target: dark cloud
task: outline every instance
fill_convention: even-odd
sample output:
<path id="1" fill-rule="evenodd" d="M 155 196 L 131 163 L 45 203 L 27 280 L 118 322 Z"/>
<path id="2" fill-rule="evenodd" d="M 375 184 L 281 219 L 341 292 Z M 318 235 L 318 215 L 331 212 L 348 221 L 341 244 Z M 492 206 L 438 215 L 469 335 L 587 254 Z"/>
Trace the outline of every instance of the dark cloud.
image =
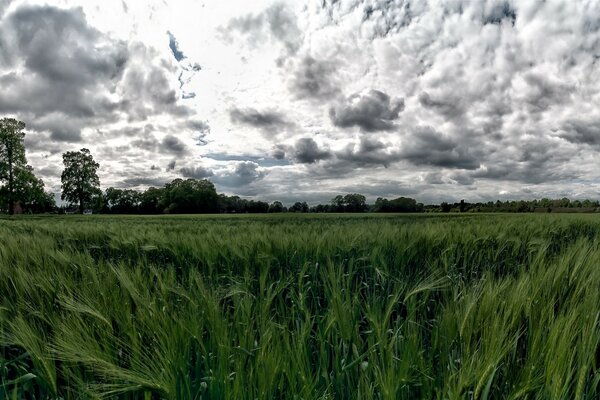
<path id="1" fill-rule="evenodd" d="M 385 37 L 391 34 L 398 33 L 401 29 L 410 25 L 413 18 L 413 12 L 411 6 L 411 1 L 399 1 L 375 0 L 375 1 L 365 3 L 362 8 L 362 17 L 363 27 L 368 24 L 368 32 L 370 38 Z"/>
<path id="2" fill-rule="evenodd" d="M 171 160 L 167 165 L 166 172 L 171 171 L 175 169 L 176 165 L 176 160 Z"/>
<path id="3" fill-rule="evenodd" d="M 524 94 L 524 98 L 528 106 L 528 112 L 543 112 L 555 105 L 562 105 L 570 101 L 571 96 L 575 87 L 564 82 L 552 79 L 539 73 L 531 72 L 524 75 L 524 79 L 528 86 Z"/>
<path id="4" fill-rule="evenodd" d="M 401 155 L 399 150 L 379 140 L 365 137 L 361 138 L 359 143 L 348 145 L 343 151 L 335 153 L 338 159 L 350 162 L 361 166 L 372 165 L 382 165 L 387 167 L 392 163 L 401 159 Z"/>
<path id="5" fill-rule="evenodd" d="M 419 127 L 409 136 L 403 140 L 402 150 L 399 155 L 401 158 L 409 161 L 415 165 L 427 165 L 447 168 L 474 169 L 478 168 L 481 164 L 474 157 L 469 150 L 469 143 L 461 143 L 457 140 L 441 133 L 430 127 L 426 126 L 424 127 Z"/>
<path id="6" fill-rule="evenodd" d="M 284 114 L 274 110 L 267 110 L 259 111 L 253 108 L 233 108 L 229 110 L 229 114 L 231 121 L 237 124 L 245 125 L 260 129 L 264 133 L 268 136 L 273 136 L 279 133 L 283 130 L 291 126 L 291 123 L 285 118 Z"/>
<path id="7" fill-rule="evenodd" d="M 153 187 L 162 187 L 170 180 L 158 177 L 138 176 L 134 176 L 129 178 L 123 179 L 122 181 L 118 182 L 117 187 L 122 188 L 130 188 Z"/>
<path id="8" fill-rule="evenodd" d="M 505 21 L 509 23 L 514 26 L 517 18 L 517 14 L 515 9 L 511 5 L 508 1 L 504 1 L 496 4 L 492 6 L 488 12 L 483 15 L 483 24 L 500 24 Z"/>
<path id="9" fill-rule="evenodd" d="M 422 92 L 419 96 L 419 102 L 426 108 L 432 109 L 450 119 L 459 117 L 464 114 L 465 110 L 462 104 L 462 99 L 455 94 L 449 96 L 445 98 L 433 98 L 426 92 Z"/>
<path id="10" fill-rule="evenodd" d="M 271 154 L 275 159 L 280 160 L 284 159 L 286 154 L 286 150 L 285 146 L 281 145 L 277 145 L 272 149 Z"/>
<path id="11" fill-rule="evenodd" d="M 233 170 L 222 171 L 215 175 L 213 180 L 217 183 L 227 187 L 234 188 L 251 184 L 259 180 L 263 179 L 266 174 L 265 170 L 261 170 L 259 166 L 256 162 L 248 161 L 242 161 L 235 164 Z"/>
<path id="12" fill-rule="evenodd" d="M 391 99 L 389 95 L 377 90 L 372 90 L 363 94 L 355 94 L 347 98 L 345 102 L 331 107 L 329 113 L 332 123 L 341 128 L 346 128 L 356 126 L 367 132 L 390 130 L 395 127 L 393 121 L 397 119 L 400 113 L 404 108 L 404 100 L 400 98 Z"/>
<path id="13" fill-rule="evenodd" d="M 170 31 L 166 31 L 169 38 L 169 47 L 176 61 L 181 61 L 186 58 L 183 52 L 179 49 L 179 45 L 176 38 L 175 37 Z"/>
<path id="14" fill-rule="evenodd" d="M 5 41 L 4 55 L 0 60 L 0 112 L 16 114 L 38 130 L 51 131 L 52 139 L 64 141 L 79 141 L 81 129 L 91 123 L 103 123 L 115 121 L 118 105 L 108 96 L 120 79 L 125 69 L 129 54 L 126 43 L 112 39 L 89 26 L 81 9 L 65 10 L 48 6 L 21 6 L 0 21 L 0 35 Z M 21 65 L 19 73 L 11 71 L 17 64 Z M 67 128 L 57 125 L 60 119 Z"/>
<path id="15" fill-rule="evenodd" d="M 152 152 L 156 152 L 159 147 L 159 142 L 153 134 L 149 134 L 143 137 L 132 141 L 130 144 L 135 148 Z"/>
<path id="16" fill-rule="evenodd" d="M 208 178 L 214 175 L 213 171 L 202 166 L 198 166 L 194 167 L 184 167 L 180 169 L 180 173 L 187 178 L 202 179 Z"/>
<path id="17" fill-rule="evenodd" d="M 328 159 L 332 157 L 332 153 L 327 150 L 319 148 L 318 144 L 311 138 L 300 138 L 295 144 L 291 150 L 290 149 L 291 156 L 295 162 L 306 164 L 316 163 L 317 161 Z"/>
<path id="18" fill-rule="evenodd" d="M 456 184 L 467 186 L 473 185 L 475 181 L 474 177 L 471 175 L 467 173 L 461 172 L 455 172 L 448 177 L 453 180 Z"/>
<path id="19" fill-rule="evenodd" d="M 299 98 L 307 98 L 319 100 L 325 100 L 335 97 L 341 93 L 338 83 L 335 78 L 336 66 L 331 62 L 317 60 L 310 56 L 306 56 L 301 60 L 297 66 L 290 84 L 290 90 Z"/>
<path id="20" fill-rule="evenodd" d="M 133 43 L 128 47 L 131 57 L 119 86 L 119 91 L 121 96 L 120 109 L 126 111 L 129 122 L 144 121 L 150 117 L 165 114 L 175 119 L 184 119 L 189 117 L 194 113 L 191 109 L 178 103 L 179 97 L 177 90 L 173 86 L 170 76 L 176 71 L 161 62 L 156 51 L 139 43 Z"/>
<path id="21" fill-rule="evenodd" d="M 164 137 L 161 143 L 161 147 L 169 153 L 179 154 L 180 155 L 184 154 L 187 150 L 185 144 L 181 140 L 176 137 L 172 135 L 168 135 Z"/>
<path id="22" fill-rule="evenodd" d="M 210 132 L 210 127 L 207 121 L 192 120 L 187 122 L 187 128 L 191 129 L 195 138 L 198 146 L 203 146 L 209 143 L 206 138 Z"/>
<path id="23" fill-rule="evenodd" d="M 446 182 L 444 182 L 442 174 L 439 172 L 431 172 L 427 174 L 423 177 L 423 181 L 428 184 L 439 185 L 439 184 L 443 184 Z"/>
<path id="24" fill-rule="evenodd" d="M 81 8 L 65 9 L 49 6 L 34 6 L 22 5 L 0 20 L 0 88 L 0 113 L 12 114 L 26 121 L 29 129 L 49 133 L 48 142 L 79 142 L 83 140 L 82 130 L 100 128 L 119 122 L 126 116 L 128 122 L 144 121 L 151 116 L 167 114 L 175 121 L 189 117 L 193 114 L 192 110 L 177 103 L 178 95 L 169 76 L 174 70 L 159 55 L 156 51 L 140 43 L 128 43 L 112 38 L 89 25 Z"/>
<path id="25" fill-rule="evenodd" d="M 573 119 L 564 122 L 560 136 L 564 139 L 572 143 L 579 144 L 585 144 L 597 146 L 600 145 L 600 119 L 589 120 L 589 121 L 581 119 Z"/>

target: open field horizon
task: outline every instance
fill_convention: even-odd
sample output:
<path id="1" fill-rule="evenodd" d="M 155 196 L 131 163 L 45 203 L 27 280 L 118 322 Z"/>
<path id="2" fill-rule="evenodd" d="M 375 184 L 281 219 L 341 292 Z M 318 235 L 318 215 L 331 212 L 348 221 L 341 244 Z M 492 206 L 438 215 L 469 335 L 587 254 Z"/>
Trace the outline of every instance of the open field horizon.
<path id="1" fill-rule="evenodd" d="M 275 398 L 318 399 L 386 399 L 597 398 L 599 394 L 600 294 L 600 216 L 536 214 L 339 215 L 285 214 L 278 215 L 132 216 L 37 216 L 0 219 L 0 344 L 0 398 L 236 399 Z"/>

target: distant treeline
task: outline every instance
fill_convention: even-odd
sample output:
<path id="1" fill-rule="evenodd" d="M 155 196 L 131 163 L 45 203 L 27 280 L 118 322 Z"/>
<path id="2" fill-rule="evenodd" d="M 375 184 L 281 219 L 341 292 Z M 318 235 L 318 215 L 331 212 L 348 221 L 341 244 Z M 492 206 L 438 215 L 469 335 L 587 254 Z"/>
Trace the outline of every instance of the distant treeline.
<path id="1" fill-rule="evenodd" d="M 310 205 L 305 201 L 286 206 L 280 201 L 268 202 L 257 200 L 250 200 L 218 193 L 213 183 L 208 180 L 185 179 L 176 179 L 161 188 L 152 187 L 144 191 L 111 187 L 93 196 L 87 209 L 95 213 L 112 214 L 164 214 L 225 213 L 330 213 L 349 212 L 353 213 L 370 212 L 389 213 L 452 212 L 594 212 L 600 209 L 600 202 L 589 200 L 552 199 L 509 201 L 497 201 L 470 203 L 464 201 L 453 203 L 444 202 L 438 205 L 425 205 L 412 198 L 400 197 L 393 199 L 377 198 L 373 204 L 367 203 L 364 195 L 356 193 L 336 196 L 327 204 Z M 58 212 L 76 212 L 76 207 L 60 207 Z"/>
<path id="2" fill-rule="evenodd" d="M 90 203 L 91 211 L 98 213 L 133 214 L 155 214 L 168 213 L 172 214 L 189 213 L 272 213 L 291 212 L 302 213 L 315 212 L 319 213 L 330 212 L 422 212 L 424 208 L 423 204 L 417 203 L 415 199 L 402 197 L 391 200 L 380 198 L 373 204 L 367 204 L 365 196 L 360 194 L 353 194 L 339 195 L 332 199 L 330 203 L 309 206 L 307 202 L 296 202 L 288 207 L 278 200 L 270 203 L 264 201 L 243 199 L 238 196 L 228 196 L 224 194 L 218 194 L 212 182 L 205 179 L 199 180 L 191 179 L 176 179 L 161 188 L 152 187 L 143 192 L 129 189 L 108 188 L 105 192 L 95 195 Z"/>

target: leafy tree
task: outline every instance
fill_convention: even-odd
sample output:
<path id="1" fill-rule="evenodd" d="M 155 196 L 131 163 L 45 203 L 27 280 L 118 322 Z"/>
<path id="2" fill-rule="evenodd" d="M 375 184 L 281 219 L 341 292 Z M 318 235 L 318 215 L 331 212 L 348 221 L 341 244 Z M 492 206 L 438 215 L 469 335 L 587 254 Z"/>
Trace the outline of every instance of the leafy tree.
<path id="1" fill-rule="evenodd" d="M 83 213 L 85 204 L 90 203 L 94 195 L 100 193 L 100 184 L 97 172 L 99 165 L 93 158 L 89 150 L 84 148 L 79 151 L 71 151 L 63 154 L 63 163 L 65 167 L 61 175 L 62 189 L 62 193 L 61 198 L 72 203 L 78 203 L 79 207 L 79 212 Z"/>
<path id="2" fill-rule="evenodd" d="M 161 202 L 164 195 L 164 189 L 160 188 L 151 187 L 147 189 L 147 190 L 140 194 L 140 203 L 139 208 L 141 213 L 148 214 L 153 214 L 160 213 L 163 211 L 160 207 Z"/>
<path id="3" fill-rule="evenodd" d="M 137 213 L 139 209 L 141 195 L 138 191 L 130 189 L 117 189 L 110 187 L 105 192 L 104 198 L 111 212 L 116 213 L 129 213 L 127 214 Z"/>
<path id="4" fill-rule="evenodd" d="M 44 192 L 44 185 L 43 181 L 35 176 L 31 166 L 26 165 L 24 168 L 15 169 L 14 176 L 13 192 L 15 201 L 14 204 L 18 203 L 23 211 L 33 213 L 53 211 L 56 205 L 53 194 Z M 9 193 L 8 184 L 0 189 L 0 196 L 3 204 L 10 204 L 9 197 Z"/>
<path id="5" fill-rule="evenodd" d="M 404 197 L 400 197 L 395 199 L 390 200 L 383 198 L 377 198 L 377 199 L 373 208 L 373 211 L 378 212 L 418 212 L 423 211 L 423 206 L 421 203 L 417 203 L 415 199 Z"/>
<path id="6" fill-rule="evenodd" d="M 331 201 L 331 210 L 334 212 L 343 212 L 344 210 L 344 197 L 341 195 L 336 195 Z"/>
<path id="7" fill-rule="evenodd" d="M 290 212 L 296 212 L 307 213 L 309 210 L 308 204 L 305 202 L 297 202 L 293 204 L 289 209 Z"/>
<path id="8" fill-rule="evenodd" d="M 218 212 L 219 202 L 219 197 L 212 182 L 206 179 L 198 180 L 190 178 L 185 180 L 178 178 L 169 183 L 165 186 L 161 204 L 164 208 L 165 212 L 172 213 L 211 213 Z"/>
<path id="9" fill-rule="evenodd" d="M 283 212 L 283 204 L 279 201 L 274 201 L 269 207 L 268 212 L 271 213 L 279 213 Z"/>
<path id="10" fill-rule="evenodd" d="M 0 179 L 7 182 L 5 190 L 9 214 L 14 214 L 14 207 L 17 200 L 16 193 L 16 176 L 19 170 L 26 168 L 25 148 L 23 143 L 25 134 L 23 131 L 25 128 L 25 123 L 12 118 L 4 118 L 0 120 Z"/>
<path id="11" fill-rule="evenodd" d="M 356 193 L 352 194 L 348 194 L 344 196 L 343 201 L 344 211 L 349 212 L 363 212 L 367 210 L 366 199 L 364 195 Z"/>

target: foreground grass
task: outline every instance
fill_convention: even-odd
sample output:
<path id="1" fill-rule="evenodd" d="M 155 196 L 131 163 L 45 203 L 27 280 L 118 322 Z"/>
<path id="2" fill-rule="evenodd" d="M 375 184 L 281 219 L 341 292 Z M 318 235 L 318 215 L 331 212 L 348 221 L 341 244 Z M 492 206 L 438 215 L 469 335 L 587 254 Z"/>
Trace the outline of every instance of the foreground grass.
<path id="1" fill-rule="evenodd" d="M 154 217 L 41 217 L 0 220 L 0 398 L 239 399 L 399 399 L 432 398 L 582 399 L 599 398 L 600 220 L 597 216 L 547 215 L 391 216 L 310 216 L 278 215 L 274 216 Z"/>

